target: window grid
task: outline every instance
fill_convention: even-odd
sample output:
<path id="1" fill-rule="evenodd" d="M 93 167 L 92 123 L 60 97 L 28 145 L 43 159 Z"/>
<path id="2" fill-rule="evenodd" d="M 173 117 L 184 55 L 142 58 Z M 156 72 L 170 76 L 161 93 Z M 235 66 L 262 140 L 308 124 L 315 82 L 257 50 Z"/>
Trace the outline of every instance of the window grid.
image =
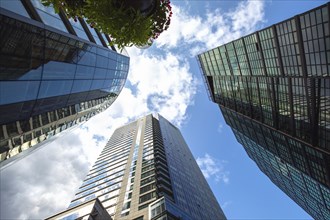
<path id="1" fill-rule="evenodd" d="M 298 36 L 296 28 L 296 23 L 294 19 L 289 20 L 276 25 L 276 28 L 278 36 L 279 44 L 284 70 L 284 75 L 287 76 L 302 76 L 301 58 L 300 57 L 301 52 L 299 48 L 298 41 Z"/>
<path id="2" fill-rule="evenodd" d="M 329 18 L 327 6 L 322 8 L 311 12 L 304 15 L 300 16 L 300 20 L 302 32 L 302 37 L 304 46 L 305 54 L 307 69 L 307 74 L 310 76 L 329 76 L 329 59 L 327 62 L 327 52 L 329 57 L 330 45 L 326 45 L 326 41 L 330 41 L 329 30 Z"/>

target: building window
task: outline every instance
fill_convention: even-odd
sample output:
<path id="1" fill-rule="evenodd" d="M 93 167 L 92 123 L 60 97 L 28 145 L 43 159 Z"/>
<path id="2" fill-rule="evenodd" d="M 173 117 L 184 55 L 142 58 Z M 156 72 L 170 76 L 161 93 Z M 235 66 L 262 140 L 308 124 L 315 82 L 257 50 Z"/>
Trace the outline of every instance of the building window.
<path id="1" fill-rule="evenodd" d="M 30 17 L 27 12 L 25 8 L 20 0 L 1 0 L 1 2 L 0 7 L 6 9 L 15 13 L 17 13 L 25 17 L 31 18 Z"/>
<path id="2" fill-rule="evenodd" d="M 68 19 L 75 31 L 78 37 L 85 39 L 85 40 L 89 41 L 89 39 L 81 24 L 79 20 L 76 21 L 72 18 L 70 18 Z"/>
<path id="3" fill-rule="evenodd" d="M 18 130 L 16 122 L 9 124 L 6 125 L 8 135 L 11 136 L 17 135 L 18 134 Z"/>
<path id="4" fill-rule="evenodd" d="M 151 199 L 156 197 L 156 192 L 152 192 L 150 193 L 149 193 L 140 197 L 139 202 L 139 203 L 143 203 Z"/>
<path id="5" fill-rule="evenodd" d="M 56 28 L 60 30 L 68 33 L 68 31 L 65 26 L 59 15 L 55 13 L 54 8 L 52 7 L 47 7 L 42 4 L 39 0 L 32 0 L 32 4 L 35 6 L 38 13 L 42 19 L 44 23 L 48 25 Z"/>

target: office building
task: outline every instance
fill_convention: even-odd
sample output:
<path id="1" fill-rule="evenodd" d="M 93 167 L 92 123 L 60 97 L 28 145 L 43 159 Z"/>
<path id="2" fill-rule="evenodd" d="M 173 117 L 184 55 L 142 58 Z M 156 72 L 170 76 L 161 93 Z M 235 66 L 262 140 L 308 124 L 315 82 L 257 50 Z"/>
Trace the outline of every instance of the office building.
<path id="1" fill-rule="evenodd" d="M 1 168 L 35 149 L 55 135 L 79 123 L 108 108 L 114 101 L 123 87 L 128 74 L 129 62 L 129 57 L 115 51 L 114 47 L 108 47 L 110 37 L 92 28 L 82 19 L 68 19 L 63 11 L 56 15 L 53 8 L 43 6 L 39 0 L 0 0 L 0 51 L 0 160 Z"/>
<path id="2" fill-rule="evenodd" d="M 155 114 L 146 116 L 120 128 L 116 129 L 112 136 L 77 192 L 68 209 L 70 209 L 96 198 L 100 200 L 104 207 L 113 219 L 133 219 L 137 220 L 150 219 L 226 219 L 219 205 L 180 132 L 175 126 L 159 115 Z M 70 212 L 65 218 L 70 219 L 75 213 Z"/>
<path id="3" fill-rule="evenodd" d="M 329 3 L 299 15 L 198 55 L 198 59 L 206 84 L 210 98 L 214 102 L 218 104 L 227 124 L 231 127 L 238 141 L 242 144 L 250 158 L 255 161 L 259 168 L 282 190 L 315 219 L 330 219 L 330 52 L 329 17 Z"/>

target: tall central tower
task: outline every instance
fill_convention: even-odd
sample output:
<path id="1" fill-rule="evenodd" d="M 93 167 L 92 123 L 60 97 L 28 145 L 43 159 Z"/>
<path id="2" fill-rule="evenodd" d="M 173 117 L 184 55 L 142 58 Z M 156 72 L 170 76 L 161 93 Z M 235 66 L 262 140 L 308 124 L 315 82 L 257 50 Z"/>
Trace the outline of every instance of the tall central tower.
<path id="1" fill-rule="evenodd" d="M 72 216 L 76 218 L 85 216 L 78 214 L 77 207 L 97 197 L 113 219 L 167 219 L 191 219 L 226 219 L 226 218 L 204 177 L 180 132 L 177 128 L 161 116 L 157 115 L 149 115 L 116 130 L 82 184 L 71 203 L 68 210 L 52 217 L 68 219 Z"/>

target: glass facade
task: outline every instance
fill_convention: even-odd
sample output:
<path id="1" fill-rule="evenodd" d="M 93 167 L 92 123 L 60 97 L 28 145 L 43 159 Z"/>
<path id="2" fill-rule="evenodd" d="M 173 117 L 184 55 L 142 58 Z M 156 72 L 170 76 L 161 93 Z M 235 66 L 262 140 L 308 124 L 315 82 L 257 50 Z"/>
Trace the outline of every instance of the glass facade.
<path id="1" fill-rule="evenodd" d="M 1 35 L 0 72 L 0 131 L 0 159 L 1 167 L 13 160 L 14 156 L 26 150 L 64 130 L 82 121 L 86 121 L 94 115 L 108 108 L 118 96 L 126 81 L 129 65 L 129 58 L 112 50 L 105 46 L 96 44 L 88 40 L 87 36 L 91 34 L 86 24 L 82 25 L 83 20 L 75 22 L 67 19 L 65 15 L 55 14 L 53 8 L 44 6 L 37 0 L 23 2 L 17 0 L 1 3 L 0 18 L 1 22 L 0 31 Z M 93 35 L 98 32 L 94 29 Z M 20 10 L 14 10 L 16 6 Z"/>
<path id="2" fill-rule="evenodd" d="M 100 200 L 107 211 L 114 219 L 208 219 L 226 219 L 203 175 L 178 129 L 160 115 L 149 115 L 115 130 L 112 136 L 87 176 L 70 205 L 70 209 L 96 198 Z"/>
<path id="3" fill-rule="evenodd" d="M 329 204 L 330 189 L 330 71 L 329 3 L 312 10 L 219 47 L 198 55 L 198 60 L 204 76 L 211 100 L 218 104 L 227 123 L 233 130 L 238 140 L 244 147 L 249 155 L 263 172 L 279 187 L 315 219 L 329 219 L 330 213 Z"/>

